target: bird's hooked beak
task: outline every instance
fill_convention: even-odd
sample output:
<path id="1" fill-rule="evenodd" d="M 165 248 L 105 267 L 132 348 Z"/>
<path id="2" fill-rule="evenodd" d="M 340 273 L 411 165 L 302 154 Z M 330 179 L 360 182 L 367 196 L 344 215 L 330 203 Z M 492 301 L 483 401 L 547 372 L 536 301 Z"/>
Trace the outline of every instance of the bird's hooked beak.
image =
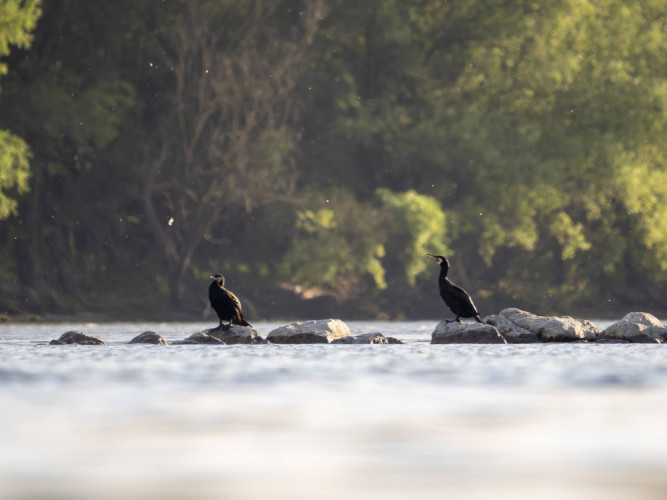
<path id="1" fill-rule="evenodd" d="M 440 259 L 437 257 L 431 254 L 426 254 L 426 257 L 434 261 L 439 262 L 440 262 Z"/>

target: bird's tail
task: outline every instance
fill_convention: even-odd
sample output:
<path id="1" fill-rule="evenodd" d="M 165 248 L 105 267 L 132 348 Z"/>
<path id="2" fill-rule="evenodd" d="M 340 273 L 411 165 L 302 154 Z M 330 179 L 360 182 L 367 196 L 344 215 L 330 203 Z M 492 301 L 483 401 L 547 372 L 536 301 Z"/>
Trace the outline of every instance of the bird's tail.
<path id="1" fill-rule="evenodd" d="M 486 322 L 481 319 L 479 314 L 478 313 L 475 317 L 476 321 L 483 324 L 486 324 Z"/>
<path id="2" fill-rule="evenodd" d="M 252 325 L 248 323 L 245 319 L 242 319 L 240 325 L 241 323 L 241 327 L 242 326 L 252 327 Z"/>

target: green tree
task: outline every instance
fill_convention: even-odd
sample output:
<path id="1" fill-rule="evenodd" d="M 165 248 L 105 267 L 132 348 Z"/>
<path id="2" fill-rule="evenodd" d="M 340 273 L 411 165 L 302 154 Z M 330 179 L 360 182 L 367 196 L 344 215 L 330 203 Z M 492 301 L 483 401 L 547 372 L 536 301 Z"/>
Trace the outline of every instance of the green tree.
<path id="1" fill-rule="evenodd" d="M 402 193 L 396 193 L 386 189 L 378 189 L 377 194 L 380 200 L 381 211 L 384 221 L 387 255 L 385 266 L 388 272 L 395 274 L 402 272 L 405 283 L 410 286 L 414 286 L 418 277 L 427 269 L 428 262 L 425 258 L 426 252 L 449 253 L 450 250 L 445 243 L 447 239 L 446 217 L 438 201 L 432 197 L 419 194 L 413 190 Z"/>
<path id="2" fill-rule="evenodd" d="M 0 130 L 0 220 L 5 219 L 11 214 L 16 214 L 17 203 L 16 196 L 25 193 L 28 189 L 30 151 L 28 145 L 20 138 L 6 130 Z M 24 49 L 28 48 L 32 40 L 32 32 L 41 13 L 39 0 L 6 0 L 0 4 L 0 76 L 7 73 L 7 64 L 1 59 L 9 55 L 11 45 Z"/>
<path id="3" fill-rule="evenodd" d="M 479 299 L 546 311 L 623 299 L 658 304 L 664 301 L 667 268 L 665 111 L 667 71 L 664 5 L 660 0 L 510 1 L 369 0 L 364 2 L 281 0 L 116 1 L 47 1 L 39 24 L 37 1 L 0 2 L 0 56 L 4 71 L 0 101 L 0 220 L 2 292 L 19 308 L 110 307 L 111 301 L 163 312 L 160 302 L 197 306 L 205 301 L 202 282 L 213 270 L 226 272 L 233 289 L 248 293 L 259 312 L 288 288 L 303 297 L 326 293 L 367 314 L 427 314 L 433 283 L 424 252 L 446 253 L 455 257 L 454 277 Z M 25 46 L 34 27 L 34 43 Z"/>
<path id="4" fill-rule="evenodd" d="M 292 244 L 282 261 L 282 273 L 299 293 L 314 296 L 325 294 L 333 295 L 340 301 L 355 299 L 377 290 L 386 289 L 385 272 L 381 259 L 385 256 L 384 239 L 380 216 L 377 210 L 357 201 L 351 193 L 337 190 L 323 200 L 318 197 L 319 203 L 312 207 L 298 210 Z"/>
<path id="5" fill-rule="evenodd" d="M 664 198 L 661 180 L 664 169 L 664 143 L 665 15 L 659 2 L 634 3 L 622 0 L 536 4 L 532 2 L 372 2 L 333 11 L 321 32 L 319 51 L 306 81 L 312 96 L 305 143 L 306 163 L 320 166 L 307 175 L 322 185 L 344 183 L 364 198 L 370 190 L 384 185 L 400 192 L 410 188 L 438 198 L 448 216 L 448 247 L 466 256 L 463 264 L 470 279 L 491 288 L 500 300 L 525 300 L 530 306 L 563 308 L 575 303 L 597 304 L 603 297 L 631 295 L 658 298 L 664 284 L 662 272 L 663 225 L 656 222 L 662 211 L 653 201 Z"/>
<path id="6" fill-rule="evenodd" d="M 0 130 L 0 219 L 5 219 L 12 214 L 16 214 L 17 200 L 10 194 L 12 189 L 18 194 L 24 193 L 28 190 L 29 166 L 30 151 L 28 146 L 23 140 L 16 136 L 5 130 Z"/>
<path id="7" fill-rule="evenodd" d="M 543 296 L 543 303 L 566 307 L 577 301 L 597 302 L 604 296 L 627 299 L 627 288 L 636 297 L 657 297 L 664 280 L 655 272 L 665 260 L 660 251 L 667 239 L 663 226 L 654 224 L 657 207 L 650 200 L 664 197 L 664 155 L 665 99 L 665 37 L 659 35 L 666 18 L 659 2 L 637 4 L 622 1 L 563 2 L 557 16 L 547 15 L 539 9 L 523 17 L 520 30 L 491 44 L 472 44 L 469 50 L 469 64 L 458 84 L 476 106 L 461 105 L 457 116 L 465 126 L 460 130 L 475 130 L 473 149 L 484 153 L 473 156 L 485 178 L 473 183 L 477 188 L 466 196 L 468 210 L 495 214 L 491 230 L 482 231 L 477 245 L 486 250 L 486 260 L 491 263 L 496 251 L 513 243 L 518 249 L 502 286 L 526 287 L 521 295 Z M 512 239 L 512 231 L 522 219 L 528 238 Z M 502 233 L 510 237 L 504 243 L 500 237 Z"/>
<path id="8" fill-rule="evenodd" d="M 124 11 L 121 5 L 95 1 L 76 4 L 54 0 L 45 5 L 44 14 L 37 26 L 32 50 L 14 53 L 8 62 L 12 70 L 4 81 L 0 112 L 0 126 L 9 127 L 28 142 L 33 153 L 31 164 L 30 193 L 21 199 L 17 218 L 9 222 L 8 233 L 14 264 L 14 282 L 23 284 L 14 290 L 15 297 L 25 296 L 33 309 L 81 305 L 85 297 L 81 286 L 91 287 L 109 264 L 107 258 L 114 262 L 123 262 L 124 252 L 113 252 L 122 241 L 119 225 L 129 185 L 127 169 L 116 165 L 111 146 L 118 137 L 130 109 L 136 105 L 134 89 L 123 73 L 124 55 L 132 44 L 131 34 L 137 27 L 124 16 L 136 11 L 128 1 Z"/>

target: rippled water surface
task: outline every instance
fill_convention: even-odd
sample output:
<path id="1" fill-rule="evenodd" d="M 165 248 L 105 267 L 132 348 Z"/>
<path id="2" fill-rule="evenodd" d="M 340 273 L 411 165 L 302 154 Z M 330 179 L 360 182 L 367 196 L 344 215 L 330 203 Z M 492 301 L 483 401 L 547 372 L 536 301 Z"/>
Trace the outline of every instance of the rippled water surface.
<path id="1" fill-rule="evenodd" d="M 180 346 L 125 345 L 141 331 L 156 330 L 168 340 L 178 340 L 210 324 L 0 325 L 0 498 L 85 498 L 383 498 L 518 498 L 590 498 L 592 494 L 615 498 L 665 498 L 667 494 L 667 346 L 642 344 L 434 345 L 428 343 L 435 322 L 348 322 L 354 334 L 376 331 L 404 340 L 404 345 L 314 345 Z M 48 341 L 73 328 L 103 339 L 107 346 L 48 346 Z M 256 324 L 263 336 L 278 324 Z"/>

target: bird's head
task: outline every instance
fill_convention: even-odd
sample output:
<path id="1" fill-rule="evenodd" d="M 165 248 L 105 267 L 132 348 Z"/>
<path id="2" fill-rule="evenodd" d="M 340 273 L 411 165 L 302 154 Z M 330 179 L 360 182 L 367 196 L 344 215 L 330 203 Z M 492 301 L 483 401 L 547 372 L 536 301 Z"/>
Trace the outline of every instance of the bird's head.
<path id="1" fill-rule="evenodd" d="M 220 274 L 216 274 L 211 276 L 210 277 L 210 278 L 217 282 L 220 286 L 224 286 L 225 280 L 224 276 Z"/>
<path id="2" fill-rule="evenodd" d="M 437 262 L 441 265 L 445 265 L 448 269 L 449 267 L 449 263 L 446 257 L 429 254 L 426 254 L 426 257 Z"/>

